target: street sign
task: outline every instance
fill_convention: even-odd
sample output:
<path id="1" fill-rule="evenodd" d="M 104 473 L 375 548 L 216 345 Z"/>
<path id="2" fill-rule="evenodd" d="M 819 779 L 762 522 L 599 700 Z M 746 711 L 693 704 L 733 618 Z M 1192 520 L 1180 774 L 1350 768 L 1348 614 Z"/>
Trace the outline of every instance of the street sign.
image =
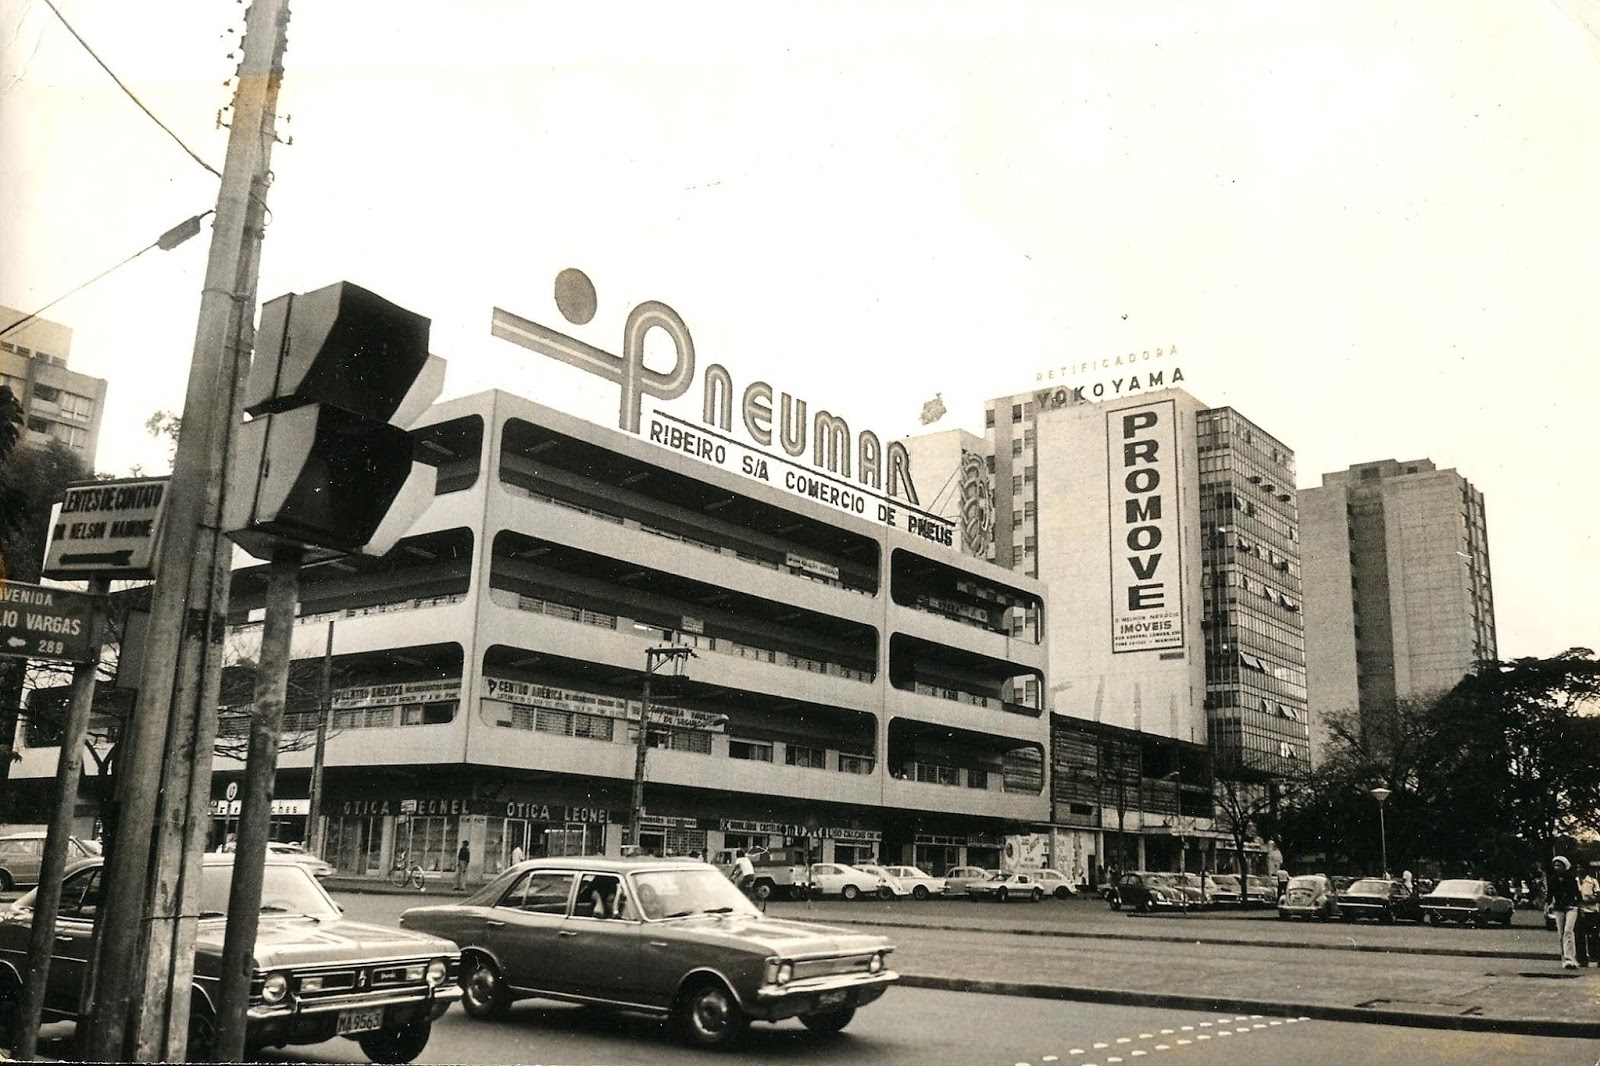
<path id="1" fill-rule="evenodd" d="M 92 632 L 92 613 L 96 597 L 83 593 L 16 582 L 0 583 L 0 657 L 51 659 L 78 663 L 94 661 L 99 653 L 98 635 Z"/>
<path id="2" fill-rule="evenodd" d="M 89 577 L 136 578 L 153 576 L 151 569 L 156 549 L 170 481 L 169 477 L 83 482 L 68 486 L 65 497 L 53 514 L 42 576 L 66 580 Z"/>

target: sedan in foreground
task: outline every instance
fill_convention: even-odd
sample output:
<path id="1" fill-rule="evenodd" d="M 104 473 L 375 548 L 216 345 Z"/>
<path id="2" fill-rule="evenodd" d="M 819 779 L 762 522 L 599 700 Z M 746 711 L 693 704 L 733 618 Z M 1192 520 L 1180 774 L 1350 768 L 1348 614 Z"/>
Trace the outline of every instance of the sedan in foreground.
<path id="1" fill-rule="evenodd" d="M 848 1025 L 857 1009 L 878 999 L 899 976 L 887 966 L 893 945 L 881 935 L 766 917 L 711 865 L 667 859 L 627 860 L 593 856 L 541 859 L 506 871 L 463 902 L 406 910 L 400 924 L 453 940 L 461 946 L 465 1010 L 475 1019 L 503 1017 L 517 998 L 546 998 L 669 1017 L 687 1042 L 708 1049 L 736 1043 L 752 1020 L 775 1021 L 796 1016 L 810 1030 L 833 1033 Z"/>
<path id="2" fill-rule="evenodd" d="M 1473 879 L 1451 879 L 1440 882 L 1433 890 L 1421 896 L 1420 906 L 1431 924 L 1438 925 L 1446 921 L 1481 926 L 1492 924 L 1511 926 L 1514 902 L 1508 897 L 1500 895 L 1490 882 Z"/>
<path id="3" fill-rule="evenodd" d="M 353 1039 L 374 1062 L 405 1063 L 422 1054 L 434 1021 L 462 994 L 456 980 L 459 954 L 454 944 L 430 935 L 350 921 L 303 865 L 267 856 L 245 1032 L 247 1055 L 260 1048 L 321 1043 L 339 1036 Z M 69 866 L 63 881 L 44 1009 L 45 1020 L 76 1020 L 101 891 L 101 858 Z M 208 1061 L 212 1049 L 233 864 L 232 855 L 207 854 L 202 869 L 188 1037 L 188 1054 L 193 1061 Z M 0 915 L 0 1005 L 22 992 L 36 891 L 25 894 Z M 0 1033 L 0 1043 L 10 1047 L 12 1033 Z"/>
<path id="4" fill-rule="evenodd" d="M 1339 916 L 1347 922 L 1368 918 L 1391 924 L 1398 919 L 1421 921 L 1423 916 L 1418 897 L 1401 881 L 1384 878 L 1364 878 L 1355 881 L 1338 894 Z"/>

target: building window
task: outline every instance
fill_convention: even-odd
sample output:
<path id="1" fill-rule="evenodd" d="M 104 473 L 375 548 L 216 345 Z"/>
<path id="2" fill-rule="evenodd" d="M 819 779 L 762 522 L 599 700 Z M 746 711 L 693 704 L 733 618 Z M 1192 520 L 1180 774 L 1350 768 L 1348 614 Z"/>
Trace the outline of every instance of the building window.
<path id="1" fill-rule="evenodd" d="M 35 417 L 29 417 L 27 420 L 27 427 L 30 431 L 47 434 L 51 424 L 43 418 Z"/>
<path id="2" fill-rule="evenodd" d="M 1012 452 L 1013 456 L 1021 456 L 1023 449 L 1023 443 L 1021 439 L 1014 439 L 1012 442 Z"/>
<path id="3" fill-rule="evenodd" d="M 992 474 L 995 472 L 996 461 L 994 455 L 991 454 L 986 457 L 986 464 L 988 472 Z"/>
<path id="4" fill-rule="evenodd" d="M 965 774 L 965 784 L 967 788 L 988 789 L 988 771 L 979 769 L 966 769 Z"/>
<path id="5" fill-rule="evenodd" d="M 869 755 L 849 754 L 841 752 L 839 756 L 839 772 L 871 775 L 875 769 L 875 759 Z"/>
<path id="6" fill-rule="evenodd" d="M 753 761 L 773 762 L 773 749 L 771 743 L 764 743 L 745 741 L 729 741 L 729 758 Z"/>
<path id="7" fill-rule="evenodd" d="M 994 428 L 996 423 L 995 412 L 993 408 L 988 408 L 985 413 L 985 428 Z"/>
<path id="8" fill-rule="evenodd" d="M 446 724 L 454 719 L 457 707 L 457 701 L 438 701 L 425 704 L 416 704 L 406 705 L 401 708 L 401 725 L 415 725 Z"/>
<path id="9" fill-rule="evenodd" d="M 1023 476 L 1020 474 L 1015 474 L 1012 480 L 1012 489 L 1013 493 L 1021 493 L 1023 486 Z"/>
<path id="10" fill-rule="evenodd" d="M 1014 404 L 1012 408 L 1012 423 L 1020 423 L 1023 419 L 1023 409 L 1021 404 Z"/>
<path id="11" fill-rule="evenodd" d="M 55 404 L 59 403 L 62 395 L 61 390 L 54 387 L 38 383 L 33 390 L 33 398 L 38 401 Z"/>
<path id="12" fill-rule="evenodd" d="M 826 754 L 824 748 L 790 744 L 786 746 L 786 764 L 793 766 L 822 769 L 826 767 Z"/>

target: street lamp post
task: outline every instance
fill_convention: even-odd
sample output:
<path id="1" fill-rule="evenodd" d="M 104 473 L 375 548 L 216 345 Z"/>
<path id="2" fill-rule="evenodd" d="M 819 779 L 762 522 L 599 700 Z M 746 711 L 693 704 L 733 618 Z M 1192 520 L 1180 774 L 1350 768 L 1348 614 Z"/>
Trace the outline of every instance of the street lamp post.
<path id="1" fill-rule="evenodd" d="M 660 647 L 647 649 L 646 656 L 646 671 L 643 681 L 640 716 L 637 739 L 630 822 L 630 842 L 637 849 L 640 845 L 640 837 L 644 812 L 644 787 L 646 763 L 648 748 L 648 725 L 651 696 L 650 689 L 652 675 L 664 662 L 695 657 L 694 651 L 688 647 Z"/>
<path id="2" fill-rule="evenodd" d="M 1389 789 L 1380 786 L 1371 789 L 1370 793 L 1377 802 L 1380 814 L 1380 826 L 1381 860 L 1384 878 L 1389 876 L 1388 872 L 1386 842 L 1386 830 L 1384 812 L 1385 802 L 1393 792 Z"/>

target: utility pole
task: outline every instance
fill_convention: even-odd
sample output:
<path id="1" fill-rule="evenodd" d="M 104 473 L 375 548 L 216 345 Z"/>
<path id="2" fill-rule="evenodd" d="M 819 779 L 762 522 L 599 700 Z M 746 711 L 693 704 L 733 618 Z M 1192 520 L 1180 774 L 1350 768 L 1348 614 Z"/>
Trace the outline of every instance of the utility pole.
<path id="1" fill-rule="evenodd" d="M 239 421 L 238 394 L 252 344 L 256 281 L 288 12 L 288 0 L 254 0 L 248 11 L 229 142 L 220 186 L 178 446 L 155 586 L 138 711 L 131 719 L 119 766 L 121 811 L 105 874 L 106 884 L 85 1012 L 87 1035 L 83 1058 L 97 1061 L 181 1061 L 185 1058 L 201 853 L 209 816 L 207 805 L 232 547 L 220 534 L 223 494 L 235 426 Z"/>
<path id="2" fill-rule="evenodd" d="M 321 822 L 326 743 L 331 714 L 331 689 L 332 657 L 335 621 L 328 620 L 325 648 L 319 694 L 318 715 L 309 792 L 307 838 L 309 850 L 320 858 L 324 857 L 325 840 Z"/>
<path id="3" fill-rule="evenodd" d="M 630 843 L 637 847 L 640 843 L 640 836 L 644 814 L 644 789 L 646 762 L 648 750 L 648 724 L 651 696 L 651 676 L 664 662 L 696 657 L 691 647 L 680 647 L 647 648 L 646 657 L 646 671 L 643 681 L 640 720 L 636 746 L 636 754 L 630 818 Z"/>

